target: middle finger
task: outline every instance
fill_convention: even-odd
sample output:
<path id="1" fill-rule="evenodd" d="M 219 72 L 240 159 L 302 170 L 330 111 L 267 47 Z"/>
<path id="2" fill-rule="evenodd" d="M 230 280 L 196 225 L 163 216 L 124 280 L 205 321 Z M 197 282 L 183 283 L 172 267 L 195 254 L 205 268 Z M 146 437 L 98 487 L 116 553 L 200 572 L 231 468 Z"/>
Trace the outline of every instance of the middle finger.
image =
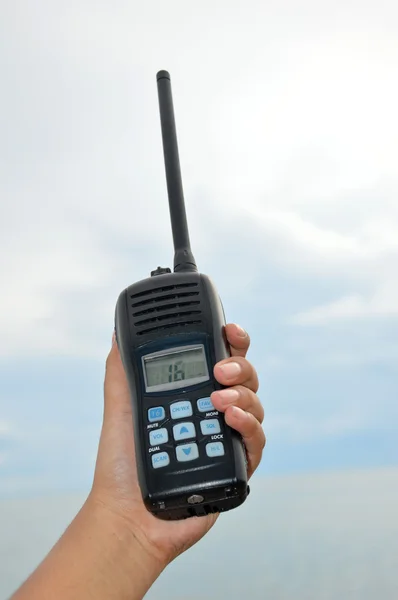
<path id="1" fill-rule="evenodd" d="M 213 404 L 216 410 L 224 412 L 231 406 L 236 406 L 247 412 L 251 413 L 261 424 L 264 419 L 264 409 L 257 395 L 251 390 L 243 386 L 236 386 L 224 390 L 220 390 L 212 393 L 211 398 Z"/>

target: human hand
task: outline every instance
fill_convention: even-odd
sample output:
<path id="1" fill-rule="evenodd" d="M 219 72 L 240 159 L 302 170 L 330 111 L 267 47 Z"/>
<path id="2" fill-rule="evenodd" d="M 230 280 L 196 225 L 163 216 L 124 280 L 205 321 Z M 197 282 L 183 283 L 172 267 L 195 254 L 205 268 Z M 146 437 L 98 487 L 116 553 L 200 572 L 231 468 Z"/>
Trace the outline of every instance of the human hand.
<path id="1" fill-rule="evenodd" d="M 212 514 L 201 517 L 194 517 L 181 521 L 163 521 L 153 516 L 146 508 L 143 502 L 138 482 L 135 456 L 133 422 L 129 388 L 117 346 L 114 340 L 107 361 L 104 388 L 104 416 L 93 486 L 89 499 L 105 508 L 105 512 L 122 521 L 141 545 L 144 552 L 149 553 L 163 567 L 202 538 L 213 526 L 219 515 Z M 265 444 L 265 437 L 261 424 L 265 413 L 256 394 L 259 386 L 257 374 L 253 366 L 247 361 L 246 356 L 250 343 L 249 335 L 236 325 L 226 325 L 226 336 L 231 349 L 231 356 L 217 364 L 214 369 L 215 378 L 227 388 L 213 393 L 212 400 L 214 407 L 225 414 L 226 423 L 242 435 L 246 449 L 248 461 L 248 477 L 252 476 L 260 462 Z"/>

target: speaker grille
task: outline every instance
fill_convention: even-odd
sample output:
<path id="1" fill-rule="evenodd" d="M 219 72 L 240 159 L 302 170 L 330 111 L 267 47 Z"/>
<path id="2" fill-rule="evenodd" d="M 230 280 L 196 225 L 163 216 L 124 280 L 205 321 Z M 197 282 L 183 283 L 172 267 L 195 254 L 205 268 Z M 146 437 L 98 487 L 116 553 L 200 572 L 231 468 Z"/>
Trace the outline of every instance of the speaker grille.
<path id="1" fill-rule="evenodd" d="M 131 295 L 132 305 L 131 303 L 133 324 L 136 329 L 136 335 L 143 335 L 174 327 L 185 327 L 196 324 L 202 324 L 202 313 L 198 285 L 199 284 L 192 282 L 166 286 L 163 286 Z"/>

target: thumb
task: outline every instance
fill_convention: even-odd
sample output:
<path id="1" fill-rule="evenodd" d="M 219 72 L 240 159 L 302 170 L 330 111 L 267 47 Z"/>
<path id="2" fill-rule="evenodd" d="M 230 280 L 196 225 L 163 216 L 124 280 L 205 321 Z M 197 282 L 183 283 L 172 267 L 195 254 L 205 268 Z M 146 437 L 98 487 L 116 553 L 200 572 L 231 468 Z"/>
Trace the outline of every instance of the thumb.
<path id="1" fill-rule="evenodd" d="M 104 384 L 104 420 L 113 419 L 113 418 L 131 416 L 132 414 L 129 387 L 114 334 L 112 340 L 112 348 L 106 360 L 106 364 Z"/>

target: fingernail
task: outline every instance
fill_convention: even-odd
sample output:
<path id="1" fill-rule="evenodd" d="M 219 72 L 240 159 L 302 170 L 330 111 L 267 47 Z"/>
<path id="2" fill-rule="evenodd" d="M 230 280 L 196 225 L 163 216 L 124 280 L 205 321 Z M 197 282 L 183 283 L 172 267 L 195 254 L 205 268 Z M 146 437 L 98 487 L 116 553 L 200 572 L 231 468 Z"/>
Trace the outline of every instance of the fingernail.
<path id="1" fill-rule="evenodd" d="M 227 406 L 231 404 L 236 401 L 239 397 L 239 393 L 238 390 L 234 389 L 223 389 L 225 390 L 221 390 L 217 391 L 217 394 L 220 399 L 223 406 Z"/>
<path id="2" fill-rule="evenodd" d="M 112 348 L 115 343 L 116 341 L 116 333 L 117 332 L 113 331 L 112 338 Z"/>
<path id="3" fill-rule="evenodd" d="M 247 336 L 247 332 L 240 326 L 241 325 L 235 324 L 236 328 L 236 330 L 238 337 L 242 337 L 243 338 Z"/>
<path id="4" fill-rule="evenodd" d="M 239 363 L 234 362 L 230 362 L 225 364 L 220 367 L 225 378 L 229 380 L 235 378 L 239 375 L 241 371 L 241 367 Z"/>

